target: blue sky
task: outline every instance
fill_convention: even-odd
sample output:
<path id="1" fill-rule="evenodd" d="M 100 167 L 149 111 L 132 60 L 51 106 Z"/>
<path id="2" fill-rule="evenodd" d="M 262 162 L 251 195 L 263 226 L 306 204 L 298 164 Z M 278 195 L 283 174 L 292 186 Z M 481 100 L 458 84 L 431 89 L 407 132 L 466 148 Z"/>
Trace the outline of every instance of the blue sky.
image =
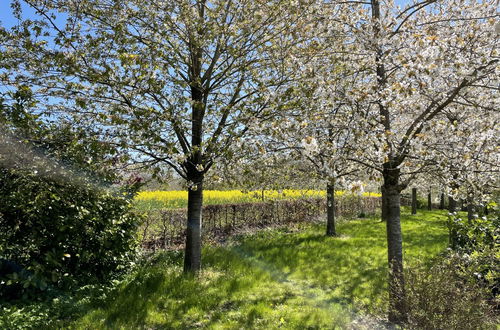
<path id="1" fill-rule="evenodd" d="M 6 27 L 10 27 L 16 24 L 17 20 L 13 17 L 12 12 L 12 10 L 10 6 L 11 2 L 11 0 L 0 0 L 0 21 L 2 26 Z M 22 10 L 26 13 L 26 17 L 30 17 L 29 16 L 34 14 L 34 11 L 24 5 Z"/>

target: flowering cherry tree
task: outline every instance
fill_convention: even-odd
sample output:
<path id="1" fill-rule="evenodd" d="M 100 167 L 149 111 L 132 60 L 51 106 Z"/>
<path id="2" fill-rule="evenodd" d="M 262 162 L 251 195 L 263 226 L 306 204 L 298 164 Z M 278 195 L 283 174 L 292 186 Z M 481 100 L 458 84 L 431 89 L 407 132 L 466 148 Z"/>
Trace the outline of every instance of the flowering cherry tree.
<path id="1" fill-rule="evenodd" d="M 317 177 L 327 184 L 327 222 L 326 235 L 331 236 L 336 236 L 335 221 L 335 194 L 336 182 L 339 178 L 345 183 L 345 179 L 350 177 L 359 178 L 360 174 L 359 166 L 354 162 L 348 160 L 351 149 L 351 144 L 356 144 L 357 140 L 353 130 L 349 130 L 349 126 L 354 117 L 348 117 L 351 113 L 345 110 L 342 104 L 335 105 L 324 104 L 319 100 L 310 97 L 304 99 L 306 106 L 301 111 L 302 116 L 289 116 L 280 121 L 280 125 L 285 127 L 281 129 L 275 128 L 271 130 L 273 135 L 282 142 L 282 150 L 293 151 L 289 154 L 304 160 L 309 166 L 310 177 Z M 329 85 L 323 84 L 322 88 Z"/>
<path id="2" fill-rule="evenodd" d="M 308 16 L 303 19 L 304 29 L 300 31 L 300 39 L 307 41 L 294 48 L 293 56 L 286 59 L 286 64 L 296 72 L 295 80 L 288 83 L 291 96 L 287 95 L 289 107 L 284 107 L 272 122 L 261 122 L 258 131 L 266 133 L 270 140 L 267 144 L 282 152 L 284 157 L 296 157 L 305 161 L 309 168 L 310 177 L 316 177 L 327 184 L 327 224 L 326 235 L 335 237 L 335 187 L 339 178 L 344 183 L 351 176 L 358 179 L 361 175 L 358 164 L 350 160 L 350 154 L 360 140 L 361 123 L 346 96 L 350 89 L 355 88 L 357 79 L 362 77 L 355 67 L 346 63 L 346 54 L 356 51 L 350 35 L 349 14 L 357 15 L 355 6 L 338 5 L 334 2 L 316 1 Z"/>
<path id="3" fill-rule="evenodd" d="M 451 168 L 443 166 L 448 158 L 473 157 L 467 143 L 455 148 L 456 136 L 470 134 L 464 129 L 471 120 L 477 124 L 472 147 L 496 130 L 490 125 L 497 121 L 498 87 L 498 34 L 497 5 L 495 1 L 430 1 L 414 2 L 401 8 L 390 1 L 372 0 L 368 2 L 329 2 L 324 8 L 323 26 L 317 30 L 328 29 L 328 24 L 339 23 L 343 34 L 342 48 L 336 41 L 323 48 L 336 55 L 337 64 L 316 62 L 311 70 L 332 77 L 338 76 L 338 69 L 350 75 L 356 74 L 356 80 L 341 96 L 324 87 L 323 97 L 351 108 L 346 113 L 356 118 L 348 127 L 357 140 L 346 159 L 362 165 L 382 181 L 382 215 L 387 224 L 390 307 L 390 321 L 405 322 L 406 316 L 403 263 L 402 235 L 400 221 L 400 205 L 401 191 L 417 178 L 425 173 L 444 173 Z M 309 149 L 317 153 L 322 143 L 309 143 Z M 456 127 L 454 116 L 467 119 Z M 326 141 L 330 132 L 323 127 L 322 138 Z M 483 116 L 493 116 L 496 120 L 483 122 Z M 472 178 L 467 168 L 460 173 Z M 489 155 L 498 155 L 492 149 L 488 146 Z M 331 39 L 325 38 L 321 41 L 327 45 Z M 302 65 L 312 64 L 308 58 Z M 481 164 L 491 163 L 490 159 Z"/>
<path id="4" fill-rule="evenodd" d="M 25 0 L 24 2 L 36 10 L 40 19 L 24 21 L 17 29 L 17 38 L 11 42 L 19 56 L 25 57 L 24 76 L 37 86 L 37 93 L 50 96 L 46 105 L 56 112 L 61 104 L 70 105 L 74 112 L 70 114 L 78 120 L 93 122 L 102 129 L 102 134 L 123 149 L 130 150 L 131 159 L 158 170 L 167 165 L 174 169 L 179 176 L 185 179 L 189 192 L 186 248 L 184 269 L 188 272 L 200 270 L 201 264 L 201 215 L 204 176 L 218 159 L 227 155 L 228 146 L 247 131 L 249 123 L 257 117 L 270 116 L 274 94 L 279 93 L 290 72 L 282 64 L 292 40 L 288 34 L 300 28 L 298 12 L 307 10 L 307 3 L 281 0 L 272 1 L 188 0 L 160 1 L 117 0 Z"/>
<path id="5" fill-rule="evenodd" d="M 445 155 L 436 166 L 438 177 L 448 189 L 448 193 L 454 202 L 459 199 L 467 200 L 468 217 L 471 221 L 477 211 L 475 205 L 488 201 L 488 194 L 498 189 L 500 185 L 498 174 L 500 170 L 500 157 L 498 150 L 500 131 L 500 119 L 495 110 L 498 109 L 498 98 L 494 98 L 482 103 L 481 108 L 489 110 L 481 112 L 481 116 L 473 116 L 463 105 L 459 104 L 456 109 L 450 109 L 448 115 L 453 127 L 446 128 L 448 135 L 447 140 L 440 140 L 436 135 L 436 141 L 430 148 L 435 152 Z"/>
<path id="6" fill-rule="evenodd" d="M 442 135 L 432 134 L 440 123 L 451 129 L 452 125 L 448 119 L 450 112 L 461 109 L 469 116 L 473 117 L 489 111 L 489 106 L 481 107 L 487 99 L 498 99 L 498 40 L 495 2 L 448 1 L 444 2 L 425 1 L 412 4 L 400 9 L 389 2 L 381 3 L 377 0 L 372 0 L 365 19 L 358 24 L 354 32 L 362 54 L 357 62 L 367 69 L 367 76 L 353 93 L 353 97 L 366 104 L 364 117 L 374 126 L 370 134 L 373 140 L 370 148 L 358 153 L 358 162 L 377 169 L 382 174 L 383 214 L 387 222 L 388 258 L 391 269 L 389 282 L 390 300 L 390 319 L 399 323 L 405 319 L 402 236 L 400 222 L 400 193 L 414 177 L 449 156 L 438 149 L 428 149 L 438 138 L 445 139 L 451 134 L 441 129 Z"/>
<path id="7" fill-rule="evenodd" d="M 401 191 L 420 177 L 434 175 L 450 186 L 454 197 L 460 185 L 471 191 L 481 182 L 497 182 L 498 156 L 499 25 L 496 0 L 422 0 L 400 7 L 390 0 L 385 1 L 201 0 L 141 1 L 137 0 L 22 0 L 37 12 L 39 19 L 24 20 L 1 40 L 6 59 L 23 58 L 23 62 L 15 62 L 17 75 L 0 70 L 1 84 L 28 85 L 53 115 L 61 112 L 80 122 L 94 123 L 104 137 L 123 150 L 130 150 L 131 159 L 158 170 L 168 165 L 184 180 L 189 191 L 185 271 L 198 271 L 201 266 L 201 211 L 205 178 L 219 159 L 231 156 L 250 131 L 257 149 L 285 150 L 284 158 L 298 152 L 330 183 L 329 191 L 333 192 L 333 180 L 362 166 L 369 176 L 382 181 L 382 214 L 387 226 L 389 276 L 390 320 L 401 323 L 406 319 L 400 203 Z M 19 18 L 21 0 L 14 0 L 14 7 Z M 9 60 L 2 68 L 8 70 Z"/>

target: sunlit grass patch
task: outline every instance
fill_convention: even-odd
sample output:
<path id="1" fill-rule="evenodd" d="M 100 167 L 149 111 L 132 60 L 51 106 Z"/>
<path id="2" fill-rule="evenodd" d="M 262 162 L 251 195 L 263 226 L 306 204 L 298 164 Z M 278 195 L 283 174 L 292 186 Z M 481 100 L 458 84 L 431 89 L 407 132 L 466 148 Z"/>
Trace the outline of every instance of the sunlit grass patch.
<path id="1" fill-rule="evenodd" d="M 81 329 L 96 328 L 153 328 L 184 329 L 197 327 L 219 329 L 248 328 L 274 329 L 285 326 L 289 328 L 318 327 L 329 327 L 333 324 L 344 325 L 349 321 L 349 314 L 342 306 L 325 303 L 325 298 L 319 296 L 323 291 L 318 290 L 317 296 L 294 283 L 286 281 L 277 281 L 271 274 L 257 266 L 252 260 L 246 260 L 233 251 L 216 248 L 206 250 L 206 269 L 199 275 L 199 279 L 182 277 L 178 262 L 160 260 L 153 266 L 148 267 L 146 271 L 138 272 L 132 280 L 118 289 L 106 305 L 82 317 L 73 327 Z M 216 262 L 220 258 L 225 258 L 223 263 Z"/>
<path id="2" fill-rule="evenodd" d="M 220 329 L 275 329 L 279 328 L 294 329 L 316 328 L 321 329 L 345 328 L 356 313 L 375 313 L 385 310 L 387 267 L 385 225 L 377 217 L 340 223 L 338 227 L 341 237 L 325 237 L 323 225 L 307 226 L 301 233 L 284 229 L 263 231 L 249 236 L 243 236 L 227 246 L 206 247 L 203 252 L 203 270 L 198 278 L 182 276 L 182 252 L 166 252 L 159 255 L 153 261 L 137 270 L 103 303 L 87 313 L 70 326 L 81 329 L 122 328 L 126 329 L 145 328 L 180 329 L 197 328 Z M 402 219 L 406 261 L 410 263 L 417 259 L 424 261 L 429 260 L 445 248 L 447 240 L 446 215 L 439 211 L 424 212 L 414 217 L 404 212 Z"/>

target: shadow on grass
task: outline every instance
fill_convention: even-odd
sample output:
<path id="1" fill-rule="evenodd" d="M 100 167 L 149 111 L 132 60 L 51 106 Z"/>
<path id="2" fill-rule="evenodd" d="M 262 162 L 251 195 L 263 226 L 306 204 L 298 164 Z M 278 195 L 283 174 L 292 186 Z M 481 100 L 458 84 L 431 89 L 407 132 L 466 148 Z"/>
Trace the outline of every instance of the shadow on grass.
<path id="1" fill-rule="evenodd" d="M 376 219 L 372 218 L 341 223 L 338 227 L 339 237 L 325 237 L 323 225 L 314 225 L 299 233 L 286 233 L 278 230 L 262 232 L 242 238 L 232 246 L 222 247 L 207 247 L 204 251 L 204 271 L 196 278 L 182 276 L 182 256 L 177 253 L 162 253 L 150 264 L 137 271 L 110 296 L 105 303 L 88 313 L 70 326 L 77 328 L 146 328 L 171 329 L 194 328 L 259 328 L 263 329 L 286 328 L 304 329 L 345 327 L 348 323 L 353 310 L 361 309 L 371 312 L 383 309 L 386 289 L 386 247 L 385 224 Z M 422 261 L 429 260 L 445 248 L 447 239 L 446 217 L 439 212 L 426 212 L 414 217 L 403 212 L 402 221 L 407 260 L 417 258 Z"/>

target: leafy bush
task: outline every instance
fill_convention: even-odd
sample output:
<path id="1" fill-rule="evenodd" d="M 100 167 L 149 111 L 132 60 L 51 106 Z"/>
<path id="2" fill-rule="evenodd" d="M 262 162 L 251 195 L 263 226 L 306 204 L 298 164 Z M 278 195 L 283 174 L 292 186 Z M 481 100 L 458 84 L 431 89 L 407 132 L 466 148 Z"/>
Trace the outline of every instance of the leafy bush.
<path id="1" fill-rule="evenodd" d="M 102 280 L 110 273 L 124 267 L 134 251 L 138 217 L 130 212 L 131 206 L 129 200 L 112 194 L 102 189 L 94 188 L 81 182 L 61 181 L 13 170 L 1 169 L 0 179 L 3 183 L 0 189 L 0 228 L 0 252 L 3 258 L 16 263 L 25 269 L 23 277 L 18 273 L 4 274 L 2 280 L 3 285 L 21 284 L 24 289 L 35 288 L 43 290 L 50 286 L 61 288 L 66 287 L 76 282 L 86 282 L 93 279 Z"/>
<path id="2" fill-rule="evenodd" d="M 477 218 L 472 221 L 465 220 L 456 213 L 450 215 L 449 221 L 450 239 L 450 244 L 452 248 L 460 250 L 464 252 L 469 252 L 490 247 L 493 247 L 500 234 L 500 218 L 497 211 L 493 213 L 490 217 L 485 217 Z"/>
<path id="3" fill-rule="evenodd" d="M 488 287 L 493 298 L 499 294 L 500 289 L 500 212 L 497 207 L 488 217 L 477 218 L 471 221 L 462 219 L 459 214 L 455 213 L 450 215 L 448 223 L 450 234 L 450 247 L 458 253 L 461 257 L 463 262 L 462 272 L 467 276 L 473 278 L 478 282 Z"/>
<path id="4" fill-rule="evenodd" d="M 119 191 L 112 193 L 109 189 L 112 183 L 118 181 L 119 177 L 113 167 L 121 159 L 116 148 L 111 144 L 97 139 L 91 127 L 79 127 L 75 124 L 61 120 L 56 123 L 42 116 L 43 109 L 38 109 L 28 87 L 20 87 L 18 91 L 0 96 L 0 298 L 14 298 L 41 290 L 67 288 L 74 284 L 103 280 L 111 273 L 126 266 L 133 254 L 136 241 L 135 237 L 139 218 L 131 212 L 130 199 L 141 183 L 135 179 Z"/>

